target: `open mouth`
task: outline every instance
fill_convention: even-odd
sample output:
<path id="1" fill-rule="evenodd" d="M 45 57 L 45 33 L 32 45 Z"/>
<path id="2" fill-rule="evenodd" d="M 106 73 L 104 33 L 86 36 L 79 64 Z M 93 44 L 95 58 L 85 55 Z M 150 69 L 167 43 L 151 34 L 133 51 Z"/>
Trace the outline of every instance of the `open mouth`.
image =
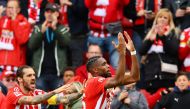
<path id="1" fill-rule="evenodd" d="M 36 87 L 34 86 L 36 86 L 34 81 L 30 83 L 31 87 L 34 88 Z"/>

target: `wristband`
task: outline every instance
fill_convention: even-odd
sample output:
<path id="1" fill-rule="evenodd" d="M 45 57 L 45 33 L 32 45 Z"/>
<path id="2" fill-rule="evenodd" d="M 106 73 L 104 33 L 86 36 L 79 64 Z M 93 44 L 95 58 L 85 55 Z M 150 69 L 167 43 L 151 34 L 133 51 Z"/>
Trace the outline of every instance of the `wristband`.
<path id="1" fill-rule="evenodd" d="M 136 55 L 136 50 L 132 51 L 129 53 L 132 55 Z"/>

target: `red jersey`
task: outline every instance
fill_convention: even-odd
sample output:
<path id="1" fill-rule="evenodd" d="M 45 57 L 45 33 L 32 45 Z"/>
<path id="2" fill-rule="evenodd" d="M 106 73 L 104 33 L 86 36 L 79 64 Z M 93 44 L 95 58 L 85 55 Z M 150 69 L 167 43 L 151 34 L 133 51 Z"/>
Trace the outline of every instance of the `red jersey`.
<path id="1" fill-rule="evenodd" d="M 22 105 L 18 104 L 18 100 L 23 96 L 33 96 L 42 94 L 46 93 L 44 91 L 37 89 L 36 89 L 32 92 L 29 94 L 24 94 L 18 86 L 17 86 L 13 88 L 9 90 L 9 91 L 6 97 L 6 108 L 4 109 L 41 109 L 41 104 L 32 105 L 20 104 Z"/>
<path id="2" fill-rule="evenodd" d="M 5 99 L 5 95 L 0 91 L 0 109 L 4 109 L 4 107 L 5 101 L 4 103 Z"/>
<path id="3" fill-rule="evenodd" d="M 83 109 L 107 109 L 107 105 L 108 95 L 107 90 L 105 88 L 105 84 L 107 79 L 102 77 L 93 77 L 95 78 L 91 78 L 87 81 L 86 86 L 84 91 L 83 100 Z"/>

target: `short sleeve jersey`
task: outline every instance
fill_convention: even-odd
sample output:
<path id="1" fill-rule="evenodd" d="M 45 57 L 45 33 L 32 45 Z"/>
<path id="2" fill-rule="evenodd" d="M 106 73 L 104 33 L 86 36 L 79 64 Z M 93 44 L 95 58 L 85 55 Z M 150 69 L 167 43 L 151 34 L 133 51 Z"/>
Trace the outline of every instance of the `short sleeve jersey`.
<path id="1" fill-rule="evenodd" d="M 22 104 L 18 104 L 18 100 L 23 96 L 33 96 L 42 94 L 46 93 L 44 91 L 37 89 L 36 89 L 32 92 L 26 95 L 27 94 L 24 94 L 18 86 L 17 86 L 13 88 L 9 90 L 9 91 L 6 97 L 6 109 L 41 109 L 41 104 L 32 105 Z"/>
<path id="2" fill-rule="evenodd" d="M 84 89 L 83 102 L 83 109 L 106 109 L 107 105 L 107 93 L 105 88 L 105 84 L 107 79 L 106 79 L 102 77 L 95 77 L 90 79 L 89 79 L 86 84 L 85 91 Z"/>

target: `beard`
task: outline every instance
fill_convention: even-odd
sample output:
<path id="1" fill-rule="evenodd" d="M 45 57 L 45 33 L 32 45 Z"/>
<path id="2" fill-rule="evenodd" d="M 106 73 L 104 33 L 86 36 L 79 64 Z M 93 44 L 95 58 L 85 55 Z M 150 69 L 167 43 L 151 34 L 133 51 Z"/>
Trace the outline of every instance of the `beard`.
<path id="1" fill-rule="evenodd" d="M 101 73 L 100 77 L 101 76 L 106 78 L 111 77 L 111 73 L 109 72 L 105 72 L 107 73 Z"/>
<path id="2" fill-rule="evenodd" d="M 25 89 L 25 90 L 30 91 L 34 91 L 32 90 L 36 89 L 31 87 L 31 83 L 29 83 L 25 81 L 24 80 L 23 85 Z"/>

